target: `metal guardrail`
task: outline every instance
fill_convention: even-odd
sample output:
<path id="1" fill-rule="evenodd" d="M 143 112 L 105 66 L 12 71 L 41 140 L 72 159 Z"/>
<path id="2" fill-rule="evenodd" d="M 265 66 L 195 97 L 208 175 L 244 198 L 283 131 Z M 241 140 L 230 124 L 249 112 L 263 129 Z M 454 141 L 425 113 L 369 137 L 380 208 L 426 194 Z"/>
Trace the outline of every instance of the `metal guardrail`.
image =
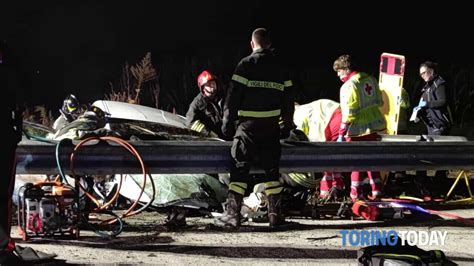
<path id="1" fill-rule="evenodd" d="M 381 142 L 316 143 L 304 142 L 287 142 L 282 144 L 281 172 L 322 172 L 328 170 L 346 172 L 357 170 L 361 171 L 372 170 L 462 170 L 474 168 L 474 142 L 463 139 L 431 139 L 431 141 L 413 141 L 413 138 L 424 138 L 413 136 L 411 140 L 406 139 L 402 142 L 392 137 Z M 144 141 L 130 143 L 135 146 L 143 158 L 151 173 L 228 173 L 232 162 L 230 155 L 231 142 L 193 141 Z M 84 146 L 75 156 L 75 173 L 82 174 L 141 173 L 140 168 L 136 159 L 120 146 L 101 142 L 93 145 Z M 28 140 L 21 142 L 17 150 L 17 174 L 58 174 L 55 156 L 55 145 Z M 66 173 L 70 173 L 69 164 L 69 158 L 74 146 L 71 144 L 60 147 L 60 161 Z M 258 172 L 262 170 L 253 169 Z"/>

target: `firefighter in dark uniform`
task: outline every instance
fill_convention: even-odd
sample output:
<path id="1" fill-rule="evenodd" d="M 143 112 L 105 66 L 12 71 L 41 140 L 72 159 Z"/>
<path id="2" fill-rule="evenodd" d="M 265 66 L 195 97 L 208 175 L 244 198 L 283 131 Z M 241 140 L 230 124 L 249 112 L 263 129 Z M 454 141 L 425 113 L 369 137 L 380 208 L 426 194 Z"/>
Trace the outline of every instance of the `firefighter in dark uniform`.
<path id="1" fill-rule="evenodd" d="M 193 100 L 190 105 L 186 114 L 186 126 L 192 130 L 209 137 L 216 137 L 222 139 L 226 139 L 221 130 L 222 126 L 223 106 L 223 92 L 216 76 L 204 69 L 197 78 L 197 84 L 200 92 Z M 168 215 L 165 221 L 165 226 L 177 227 L 186 225 L 186 220 L 187 208 L 174 207 L 169 210 Z M 216 174 L 215 178 L 219 178 Z"/>
<path id="2" fill-rule="evenodd" d="M 264 169 L 266 177 L 265 192 L 269 199 L 268 219 L 271 227 L 280 226 L 284 221 L 281 208 L 281 193 L 283 189 L 282 185 L 279 181 L 279 164 L 281 153 L 280 138 L 286 138 L 293 127 L 293 116 L 294 110 L 292 84 L 287 71 L 283 66 L 277 56 L 270 50 L 271 42 L 269 32 L 263 28 L 259 28 L 253 31 L 251 40 L 252 54 L 242 59 L 236 67 L 228 92 L 224 109 L 223 125 L 222 130 L 225 135 L 234 137 L 231 152 L 234 163 L 230 173 L 230 182 L 228 191 L 227 208 L 226 212 L 215 221 L 216 225 L 224 227 L 240 227 L 240 210 L 244 193 L 249 182 L 249 172 L 251 165 L 256 162 Z M 281 117 L 283 123 L 281 128 L 279 122 Z"/>
<path id="3" fill-rule="evenodd" d="M 6 97 L 2 97 L 1 111 L 0 115 L 2 119 L 2 125 L 5 120 L 7 126 L 4 129 L 2 150 L 7 159 L 2 161 L 0 180 L 0 264 L 12 262 L 15 257 L 13 253 L 15 245 L 10 237 L 10 233 L 12 213 L 12 196 L 15 178 L 15 155 L 17 144 L 21 137 L 21 125 L 18 121 L 19 112 L 15 112 L 15 98 L 14 91 L 11 87 L 10 70 L 7 65 L 7 52 L 5 42 L 0 40 L 0 85 L 2 91 L 7 93 Z"/>
<path id="4" fill-rule="evenodd" d="M 226 139 L 221 130 L 222 126 L 223 106 L 223 92 L 218 83 L 217 77 L 208 71 L 203 71 L 198 77 L 197 81 L 200 92 L 194 99 L 190 105 L 186 115 L 186 123 L 187 127 L 210 137 L 217 137 L 222 139 Z"/>
<path id="5" fill-rule="evenodd" d="M 11 64 L 11 55 L 7 49 L 6 42 L 0 39 L 0 88 L 4 94 L 0 106 L 0 113 L 2 124 L 7 126 L 3 127 L 2 142 L 2 152 L 6 159 L 1 159 L 0 192 L 0 265 L 11 265 L 21 264 L 27 262 L 34 262 L 40 260 L 52 259 L 56 255 L 50 255 L 39 251 L 35 251 L 30 248 L 17 247 L 10 236 L 12 212 L 12 197 L 15 180 L 16 164 L 16 148 L 22 136 L 22 121 L 21 112 L 18 108 L 21 104 L 22 95 L 13 71 L 14 67 Z M 26 257 L 26 253 L 31 254 Z"/>

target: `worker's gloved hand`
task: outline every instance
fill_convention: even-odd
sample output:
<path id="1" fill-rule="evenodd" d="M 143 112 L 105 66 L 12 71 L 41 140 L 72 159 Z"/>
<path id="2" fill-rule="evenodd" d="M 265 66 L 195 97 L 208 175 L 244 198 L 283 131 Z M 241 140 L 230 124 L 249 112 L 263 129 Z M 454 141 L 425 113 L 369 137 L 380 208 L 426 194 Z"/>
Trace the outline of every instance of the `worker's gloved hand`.
<path id="1" fill-rule="evenodd" d="M 294 129 L 296 129 L 296 127 L 291 119 L 288 123 L 288 121 L 282 121 L 280 124 L 280 139 L 288 139 L 290 136 L 290 132 Z"/>
<path id="2" fill-rule="evenodd" d="M 343 142 L 344 140 L 344 139 L 343 135 L 339 135 L 337 139 L 337 142 Z"/>
<path id="3" fill-rule="evenodd" d="M 214 133 L 216 132 L 210 131 L 209 130 L 208 136 L 212 138 L 218 138 L 219 137 L 218 134 Z"/>
<path id="4" fill-rule="evenodd" d="M 235 131 L 234 127 L 231 125 L 229 125 L 223 124 L 221 128 L 223 134 L 226 138 L 226 140 L 232 140 L 233 136 L 234 138 Z"/>
<path id="5" fill-rule="evenodd" d="M 427 106 L 427 102 L 423 100 L 420 100 L 418 107 L 423 108 L 421 107 L 426 107 Z"/>
<path id="6" fill-rule="evenodd" d="M 419 120 L 418 115 L 419 117 L 418 111 L 422 108 L 418 106 L 415 106 L 413 109 L 412 114 L 410 118 L 410 121 L 417 123 Z"/>
<path id="7" fill-rule="evenodd" d="M 289 138 L 291 130 L 291 128 L 287 127 L 282 127 L 280 130 L 280 139 L 285 139 Z"/>

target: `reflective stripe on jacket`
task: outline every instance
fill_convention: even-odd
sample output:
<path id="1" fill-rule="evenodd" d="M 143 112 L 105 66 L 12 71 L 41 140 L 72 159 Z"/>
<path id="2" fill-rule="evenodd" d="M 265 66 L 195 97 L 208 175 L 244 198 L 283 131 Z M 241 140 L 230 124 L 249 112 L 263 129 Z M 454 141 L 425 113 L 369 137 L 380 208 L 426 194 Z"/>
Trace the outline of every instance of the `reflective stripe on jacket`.
<path id="1" fill-rule="evenodd" d="M 342 118 L 342 122 L 350 124 L 346 134 L 346 136 L 361 136 L 384 130 L 386 127 L 385 119 L 379 109 L 383 104 L 381 93 L 377 82 L 374 78 L 363 72 L 359 72 L 353 76 L 346 82 L 342 86 L 340 92 Z"/>
<path id="2" fill-rule="evenodd" d="M 190 105 L 188 110 L 186 114 L 186 126 L 191 129 L 209 136 L 216 135 L 220 138 L 225 138 L 221 131 L 222 123 L 222 113 L 221 102 L 215 102 L 209 99 L 201 93 L 195 97 L 193 101 Z"/>
<path id="3" fill-rule="evenodd" d="M 329 123 L 334 112 L 340 105 L 336 102 L 331 100 L 325 99 L 321 99 L 307 104 L 296 106 L 294 116 L 294 122 L 297 128 L 303 131 L 310 141 L 326 141 L 325 131 Z"/>
<path id="4" fill-rule="evenodd" d="M 250 55 L 242 59 L 237 66 L 232 77 L 231 84 L 229 88 L 224 111 L 224 117 L 223 122 L 226 129 L 234 127 L 234 123 L 239 117 L 248 118 L 276 118 L 275 120 L 278 124 L 278 117 L 282 117 L 285 126 L 291 128 L 293 124 L 293 116 L 294 108 L 292 86 L 288 71 L 281 63 L 277 56 L 270 49 L 260 49 L 255 51 Z"/>

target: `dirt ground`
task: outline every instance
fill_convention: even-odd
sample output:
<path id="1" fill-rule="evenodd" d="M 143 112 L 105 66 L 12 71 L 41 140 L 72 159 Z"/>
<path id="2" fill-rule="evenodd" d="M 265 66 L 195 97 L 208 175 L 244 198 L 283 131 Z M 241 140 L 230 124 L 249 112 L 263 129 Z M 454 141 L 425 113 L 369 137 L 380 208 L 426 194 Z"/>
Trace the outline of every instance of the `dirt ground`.
<path id="1" fill-rule="evenodd" d="M 352 265 L 356 264 L 356 247 L 342 247 L 341 229 L 393 230 L 448 231 L 445 246 L 419 246 L 425 250 L 440 249 L 453 261 L 460 264 L 472 264 L 474 260 L 474 235 L 471 227 L 454 220 L 447 220 L 440 217 L 414 217 L 383 222 L 371 222 L 363 220 L 337 219 L 336 218 L 315 220 L 307 218 L 287 219 L 291 222 L 281 231 L 270 231 L 265 223 L 246 222 L 238 231 L 226 231 L 213 227 L 211 218 L 187 217 L 187 226 L 173 229 L 162 226 L 165 216 L 154 212 L 147 212 L 128 219 L 124 232 L 114 239 L 104 240 L 90 231 L 81 231 L 81 236 L 78 240 L 64 239 L 35 239 L 22 242 L 14 227 L 13 230 L 17 243 L 23 246 L 30 246 L 41 251 L 59 254 L 57 263 L 74 264 L 203 264 L 219 263 L 232 264 L 337 264 Z M 447 211 L 469 218 L 474 217 L 474 209 L 456 209 Z"/>

